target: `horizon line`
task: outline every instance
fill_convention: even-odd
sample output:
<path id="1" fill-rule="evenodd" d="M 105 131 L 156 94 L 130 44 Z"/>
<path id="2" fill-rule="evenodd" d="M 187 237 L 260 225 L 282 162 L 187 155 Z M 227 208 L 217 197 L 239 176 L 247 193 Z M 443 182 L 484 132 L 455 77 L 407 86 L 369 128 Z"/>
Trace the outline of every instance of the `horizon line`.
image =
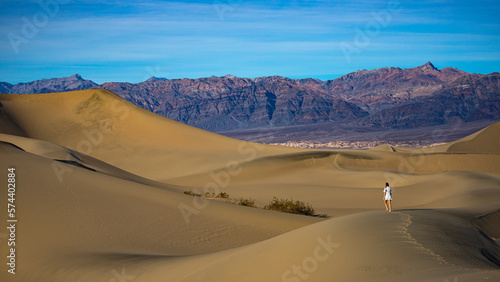
<path id="1" fill-rule="evenodd" d="M 252 80 L 260 78 L 276 77 L 280 77 L 289 79 L 294 80 L 303 80 L 307 79 L 318 80 L 324 82 L 336 79 L 346 75 L 360 71 L 369 71 L 381 69 L 392 69 L 392 68 L 401 70 L 406 69 L 412 69 L 422 67 L 430 64 L 434 68 L 439 71 L 448 68 L 456 69 L 464 72 L 469 74 L 488 75 L 500 72 L 496 71 L 488 73 L 467 72 L 457 68 L 453 67 L 447 67 L 439 68 L 435 67 L 432 62 L 428 61 L 427 63 L 413 67 L 409 68 L 393 67 L 395 66 L 387 67 L 382 67 L 370 69 L 361 69 L 343 74 L 337 75 L 333 78 L 326 79 L 322 79 L 317 77 L 309 76 L 289 76 L 276 74 L 272 75 L 267 75 L 251 77 L 228 74 L 221 76 L 216 75 L 195 77 L 186 77 L 168 78 L 164 76 L 158 76 L 153 74 L 145 80 L 135 82 L 125 81 L 105 81 L 101 83 L 97 82 L 91 78 L 83 78 L 83 76 L 77 73 L 71 74 L 73 75 L 38 79 L 25 82 L 20 82 L 14 83 L 6 81 L 0 81 L 0 83 L 8 83 L 12 85 L 22 84 L 26 84 L 38 81 L 47 80 L 57 79 L 68 78 L 75 76 L 79 76 L 82 80 L 90 81 L 99 85 L 107 83 L 126 83 L 137 84 L 146 82 L 153 77 L 159 80 L 182 80 L 186 79 L 193 80 L 208 78 L 222 78 L 231 77 L 245 79 L 250 79 Z M 330 76 L 328 75 L 317 75 L 320 76 Z"/>

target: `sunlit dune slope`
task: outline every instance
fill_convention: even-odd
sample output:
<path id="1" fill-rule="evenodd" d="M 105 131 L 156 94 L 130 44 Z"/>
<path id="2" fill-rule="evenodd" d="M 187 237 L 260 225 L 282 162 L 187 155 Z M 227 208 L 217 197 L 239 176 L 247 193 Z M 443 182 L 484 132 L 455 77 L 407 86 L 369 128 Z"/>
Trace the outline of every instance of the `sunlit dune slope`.
<path id="1" fill-rule="evenodd" d="M 500 122 L 492 125 L 476 133 L 462 139 L 456 141 L 449 144 L 447 151 L 450 152 L 475 153 L 500 153 Z"/>
<path id="2" fill-rule="evenodd" d="M 205 173 L 218 169 L 223 169 L 268 156 L 302 154 L 305 150 L 262 145 L 235 140 L 194 128 L 151 113 L 129 103 L 109 91 L 101 89 L 88 90 L 60 93 L 25 95 L 0 94 L 1 111 L 0 124 L 0 132 L 49 141 L 94 157 L 125 170 L 147 178 L 164 181 L 173 178 Z M 385 146 L 381 149 L 365 153 L 343 151 L 332 158 L 332 164 L 342 168 L 362 169 L 376 169 L 410 173 L 435 173 L 451 171 L 470 171 L 499 172 L 500 166 L 491 165 L 498 161 L 498 156 L 490 153 L 498 153 L 500 149 L 500 122 L 474 135 L 441 147 L 412 150 Z M 471 150 L 486 153 L 490 156 L 466 156 L 462 154 L 437 154 L 441 153 L 460 153 Z M 403 158 L 411 164 L 411 171 L 405 170 L 401 164 Z M 148 160 L 146 165 L 142 163 L 144 158 Z M 425 160 L 419 157 L 426 154 Z"/>
<path id="3" fill-rule="evenodd" d="M 262 150 L 249 143 L 243 142 L 191 127 L 146 111 L 124 100 L 113 93 L 103 89 L 88 90 L 60 93 L 20 95 L 0 94 L 1 111 L 0 124 L 0 132 L 49 141 L 94 157 L 133 173 L 152 179 L 166 179 L 172 177 L 204 172 L 217 168 L 225 167 L 230 163 L 237 162 L 253 158 L 257 152 L 265 154 Z M 148 159 L 148 165 L 143 164 L 144 159 Z M 274 151 L 284 150 L 275 146 Z"/>

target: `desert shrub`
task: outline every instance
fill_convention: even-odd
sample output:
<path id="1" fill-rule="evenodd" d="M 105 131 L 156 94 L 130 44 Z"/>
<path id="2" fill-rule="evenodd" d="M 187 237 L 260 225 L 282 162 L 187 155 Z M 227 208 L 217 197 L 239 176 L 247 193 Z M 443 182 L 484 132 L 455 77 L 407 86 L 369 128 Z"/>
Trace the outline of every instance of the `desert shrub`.
<path id="1" fill-rule="evenodd" d="M 205 192 L 204 197 L 207 198 L 214 198 L 215 197 L 215 193 L 213 193 Z"/>
<path id="2" fill-rule="evenodd" d="M 203 195 L 195 193 L 191 191 L 184 191 L 184 194 L 197 197 L 201 197 Z"/>
<path id="3" fill-rule="evenodd" d="M 251 199 L 252 198 L 248 199 L 240 198 L 241 199 L 237 200 L 237 204 L 240 205 L 250 207 L 256 207 L 255 204 L 255 200 Z"/>
<path id="4" fill-rule="evenodd" d="M 272 201 L 268 205 L 264 207 L 265 209 L 277 211 L 297 214 L 301 214 L 310 216 L 314 215 L 314 208 L 310 204 L 301 201 L 297 201 L 286 199 L 279 199 L 275 196 Z"/>
<path id="5" fill-rule="evenodd" d="M 225 199 L 229 198 L 229 194 L 225 193 L 226 192 L 222 192 L 220 193 L 215 197 L 219 198 L 223 198 Z"/>

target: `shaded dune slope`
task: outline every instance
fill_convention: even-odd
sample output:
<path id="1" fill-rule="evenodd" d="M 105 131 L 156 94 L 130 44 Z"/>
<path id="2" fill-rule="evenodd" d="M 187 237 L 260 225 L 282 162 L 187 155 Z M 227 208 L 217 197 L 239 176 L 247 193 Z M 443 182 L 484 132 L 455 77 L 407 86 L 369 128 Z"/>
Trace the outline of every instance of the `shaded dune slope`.
<path id="1" fill-rule="evenodd" d="M 315 222 L 320 219 L 247 208 L 227 203 L 198 199 L 172 191 L 163 184 L 141 183 L 140 179 L 121 175 L 99 162 L 82 162 L 82 166 L 76 166 L 24 151 L 7 143 L 1 143 L 0 147 L 2 169 L 12 166 L 16 167 L 18 191 L 15 198 L 18 205 L 17 216 L 20 220 L 17 240 L 21 243 L 17 254 L 24 265 L 19 270 L 18 281 L 66 281 L 65 274 L 52 276 L 56 273 L 77 272 L 81 275 L 87 261 L 80 265 L 80 259 L 90 257 L 96 261 L 113 255 L 160 256 L 182 256 L 207 253 L 254 243 Z M 98 275 L 88 281 L 103 281 L 103 276 Z M 69 169 L 58 178 L 57 169 Z M 6 194 L 2 193 L 0 200 L 6 202 Z M 96 168 L 91 171 L 83 166 Z M 1 250 L 7 252 L 5 244 Z M 186 216 L 187 211 L 195 211 Z"/>

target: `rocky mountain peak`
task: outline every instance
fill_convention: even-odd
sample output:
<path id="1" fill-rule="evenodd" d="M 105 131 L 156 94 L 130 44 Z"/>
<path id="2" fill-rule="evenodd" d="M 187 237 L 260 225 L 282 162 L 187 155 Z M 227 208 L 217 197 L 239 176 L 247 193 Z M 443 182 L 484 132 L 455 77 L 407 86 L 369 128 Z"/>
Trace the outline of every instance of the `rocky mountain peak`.
<path id="1" fill-rule="evenodd" d="M 422 70 L 438 71 L 440 69 L 437 69 L 429 60 L 427 63 L 423 65 L 418 67 L 419 68 Z"/>
<path id="2" fill-rule="evenodd" d="M 71 76 L 68 78 L 71 80 L 83 80 L 83 79 L 79 74 L 75 74 Z"/>
<path id="3" fill-rule="evenodd" d="M 151 76 L 150 78 L 145 81 L 148 82 L 161 81 L 165 81 L 169 79 L 165 78 L 160 78 L 155 76 Z"/>

